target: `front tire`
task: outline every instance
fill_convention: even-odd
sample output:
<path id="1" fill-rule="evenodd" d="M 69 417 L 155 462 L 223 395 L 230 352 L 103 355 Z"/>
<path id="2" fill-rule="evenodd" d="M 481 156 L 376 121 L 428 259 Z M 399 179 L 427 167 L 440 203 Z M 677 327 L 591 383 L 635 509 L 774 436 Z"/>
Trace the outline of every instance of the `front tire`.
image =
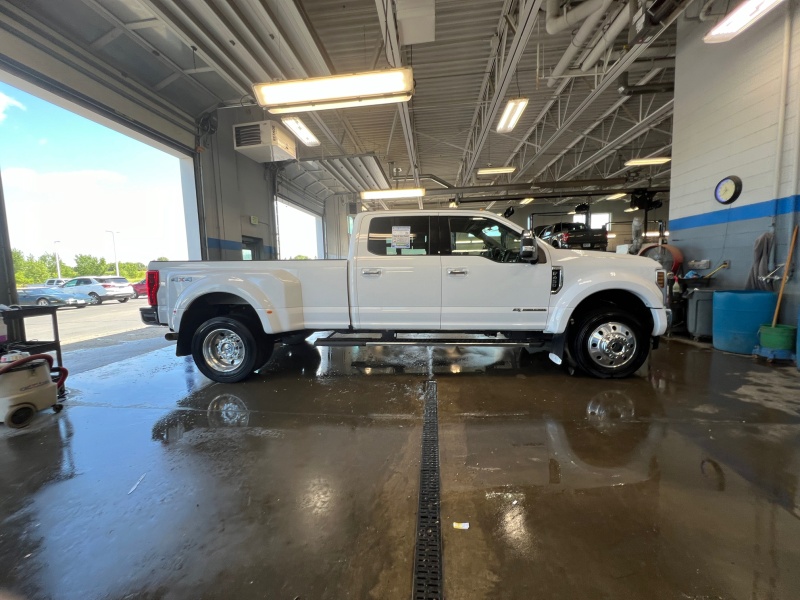
<path id="1" fill-rule="evenodd" d="M 134 299 L 138 299 L 140 297 L 138 292 L 134 291 L 133 298 Z"/>
<path id="2" fill-rule="evenodd" d="M 130 299 L 126 297 L 124 298 L 120 298 L 119 297 L 118 302 L 123 303 L 127 302 Z"/>
<path id="3" fill-rule="evenodd" d="M 228 317 L 215 317 L 204 322 L 195 332 L 192 339 L 192 356 L 199 370 L 207 377 L 213 381 L 221 383 L 233 383 L 241 381 L 249 377 L 256 367 L 259 359 L 259 348 L 255 338 L 246 324 L 236 318 Z"/>
<path id="4" fill-rule="evenodd" d="M 49 306 L 49 304 L 48 300 L 44 298 L 41 298 L 37 300 L 36 304 L 39 306 Z"/>
<path id="5" fill-rule="evenodd" d="M 570 337 L 570 352 L 578 367 L 584 372 L 597 378 L 623 378 L 632 375 L 644 364 L 648 354 L 648 339 L 640 323 L 624 312 L 614 307 L 595 309 L 582 316 L 574 327 L 575 334 Z"/>

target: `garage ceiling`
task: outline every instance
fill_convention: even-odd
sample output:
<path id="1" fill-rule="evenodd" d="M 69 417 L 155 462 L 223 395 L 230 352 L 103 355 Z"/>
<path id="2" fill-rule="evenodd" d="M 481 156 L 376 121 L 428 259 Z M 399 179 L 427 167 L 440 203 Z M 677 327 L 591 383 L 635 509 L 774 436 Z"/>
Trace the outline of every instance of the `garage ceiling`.
<path id="1" fill-rule="evenodd" d="M 4 36 L 12 36 L 64 65 L 69 72 L 113 90 L 117 96 L 159 116 L 161 135 L 192 137 L 202 116 L 220 108 L 253 104 L 251 85 L 255 82 L 382 69 L 399 62 L 414 68 L 415 94 L 410 103 L 304 114 L 303 118 L 323 144 L 313 149 L 298 144 L 301 160 L 290 173 L 298 181 L 300 168 L 320 180 L 320 185 L 302 184 L 321 196 L 355 193 L 377 179 L 382 186 L 420 184 L 425 187 L 490 185 L 546 181 L 576 181 L 575 189 L 598 189 L 579 181 L 626 177 L 626 183 L 604 189 L 667 184 L 670 166 L 627 169 L 623 163 L 631 157 L 670 154 L 675 42 L 674 20 L 684 5 L 670 0 L 661 23 L 648 30 L 645 43 L 634 43 L 627 25 L 616 39 L 609 32 L 618 14 L 627 11 L 627 4 L 605 0 L 590 25 L 577 22 L 554 34 L 547 33 L 547 10 L 553 15 L 581 6 L 551 0 L 393 0 L 282 0 L 33 0 L 6 0 L 0 7 L 0 27 Z M 394 14 L 428 3 L 435 14 L 435 41 L 403 46 Z M 507 99 L 520 95 L 531 100 L 518 126 L 508 135 L 493 130 Z M 364 163 L 339 157 L 373 155 L 382 172 L 369 181 L 341 181 L 341 172 Z M 37 77 L 37 66 L 0 55 L 0 66 L 33 81 L 70 88 L 71 82 Z M 474 175 L 478 166 L 515 165 L 515 174 L 485 179 Z M 551 75 L 570 47 L 574 55 L 561 77 Z M 591 66 L 585 59 L 607 38 L 610 45 Z M 574 35 L 589 32 L 581 43 Z"/>

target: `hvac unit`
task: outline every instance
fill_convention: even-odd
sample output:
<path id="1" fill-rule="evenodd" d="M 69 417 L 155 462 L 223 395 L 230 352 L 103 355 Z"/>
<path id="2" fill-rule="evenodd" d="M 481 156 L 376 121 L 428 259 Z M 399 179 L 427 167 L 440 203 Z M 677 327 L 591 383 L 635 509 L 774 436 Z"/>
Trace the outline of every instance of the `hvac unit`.
<path id="1" fill-rule="evenodd" d="M 257 162 L 264 163 L 297 159 L 295 138 L 276 121 L 261 121 L 234 125 L 234 149 Z"/>

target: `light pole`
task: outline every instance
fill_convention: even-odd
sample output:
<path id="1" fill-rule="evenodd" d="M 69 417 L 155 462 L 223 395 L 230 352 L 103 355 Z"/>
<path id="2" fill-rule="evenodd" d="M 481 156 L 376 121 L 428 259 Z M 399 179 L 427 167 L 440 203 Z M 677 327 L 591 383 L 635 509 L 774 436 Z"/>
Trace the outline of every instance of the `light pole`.
<path id="1" fill-rule="evenodd" d="M 110 230 L 106 230 L 106 232 L 111 233 L 112 237 L 112 241 L 114 254 L 114 258 L 116 270 L 116 275 L 118 276 L 120 275 L 119 270 L 119 264 L 117 258 L 115 238 L 115 232 Z"/>
<path id="2" fill-rule="evenodd" d="M 57 279 L 61 279 L 60 261 L 59 256 L 57 244 L 61 242 L 57 240 L 58 241 L 54 241 L 55 255 L 57 270 Z"/>

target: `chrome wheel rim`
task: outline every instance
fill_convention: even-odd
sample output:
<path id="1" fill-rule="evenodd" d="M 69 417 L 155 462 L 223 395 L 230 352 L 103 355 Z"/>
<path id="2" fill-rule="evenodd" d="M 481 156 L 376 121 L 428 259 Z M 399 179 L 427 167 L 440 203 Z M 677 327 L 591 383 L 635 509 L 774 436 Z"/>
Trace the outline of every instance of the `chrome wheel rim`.
<path id="1" fill-rule="evenodd" d="M 614 321 L 601 324 L 592 331 L 587 340 L 586 349 L 591 360 L 597 365 L 607 369 L 620 369 L 632 361 L 637 349 L 637 340 L 631 327 L 622 323 Z"/>
<path id="2" fill-rule="evenodd" d="M 220 373 L 226 373 L 234 371 L 239 368 L 243 361 L 246 353 L 244 343 L 241 337 L 231 330 L 222 328 L 212 331 L 204 338 L 202 350 L 205 362 L 211 368 Z"/>

